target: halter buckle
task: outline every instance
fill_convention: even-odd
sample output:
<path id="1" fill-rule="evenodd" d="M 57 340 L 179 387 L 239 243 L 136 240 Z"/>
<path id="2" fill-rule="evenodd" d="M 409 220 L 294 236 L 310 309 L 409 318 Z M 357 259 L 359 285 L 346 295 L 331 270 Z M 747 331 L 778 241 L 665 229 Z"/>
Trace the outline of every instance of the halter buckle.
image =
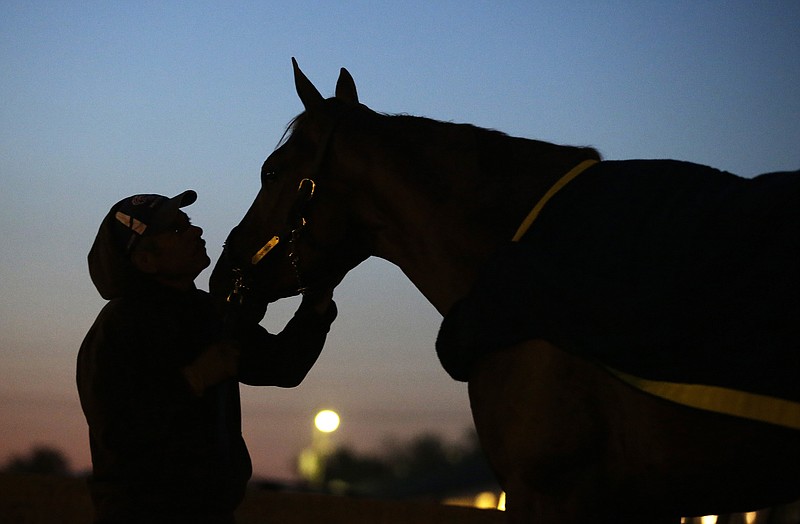
<path id="1" fill-rule="evenodd" d="M 242 306 L 244 299 L 244 291 L 248 289 L 247 285 L 245 283 L 245 279 L 242 270 L 238 268 L 234 268 L 233 271 L 234 275 L 232 288 L 225 301 L 230 304 L 234 304 L 238 306 Z"/>

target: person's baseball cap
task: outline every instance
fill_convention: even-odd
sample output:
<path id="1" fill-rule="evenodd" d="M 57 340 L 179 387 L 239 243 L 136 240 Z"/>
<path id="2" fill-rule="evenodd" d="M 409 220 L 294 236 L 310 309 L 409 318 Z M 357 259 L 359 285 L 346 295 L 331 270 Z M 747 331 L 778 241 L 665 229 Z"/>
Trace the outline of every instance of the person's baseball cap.
<path id="1" fill-rule="evenodd" d="M 130 254 L 141 237 L 153 235 L 166 231 L 172 224 L 180 208 L 190 205 L 196 201 L 198 195 L 192 190 L 188 190 L 172 198 L 154 194 L 141 194 L 128 197 L 118 202 L 112 207 L 103 220 L 88 256 L 89 270 L 91 279 L 103 298 L 110 299 L 124 295 L 141 277 L 130 262 Z"/>

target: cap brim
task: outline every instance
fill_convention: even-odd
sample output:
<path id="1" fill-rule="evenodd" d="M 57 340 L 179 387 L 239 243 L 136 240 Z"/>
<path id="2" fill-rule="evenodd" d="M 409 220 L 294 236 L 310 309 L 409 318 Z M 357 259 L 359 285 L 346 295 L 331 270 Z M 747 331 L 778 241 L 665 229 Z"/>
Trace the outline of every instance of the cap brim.
<path id="1" fill-rule="evenodd" d="M 156 233 L 164 230 L 170 226 L 179 209 L 190 205 L 197 200 L 197 193 L 192 190 L 187 190 L 174 197 L 170 198 L 160 206 L 154 215 L 151 223 L 149 227 L 148 233 Z"/>

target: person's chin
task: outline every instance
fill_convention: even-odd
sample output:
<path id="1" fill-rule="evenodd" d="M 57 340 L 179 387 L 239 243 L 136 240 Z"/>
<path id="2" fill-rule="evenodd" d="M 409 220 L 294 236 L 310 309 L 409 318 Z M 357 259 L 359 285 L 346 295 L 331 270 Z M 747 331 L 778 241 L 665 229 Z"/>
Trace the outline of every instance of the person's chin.
<path id="1" fill-rule="evenodd" d="M 194 256 L 195 261 L 198 274 L 210 266 L 211 262 L 210 258 L 207 253 L 204 247 L 197 250 Z"/>

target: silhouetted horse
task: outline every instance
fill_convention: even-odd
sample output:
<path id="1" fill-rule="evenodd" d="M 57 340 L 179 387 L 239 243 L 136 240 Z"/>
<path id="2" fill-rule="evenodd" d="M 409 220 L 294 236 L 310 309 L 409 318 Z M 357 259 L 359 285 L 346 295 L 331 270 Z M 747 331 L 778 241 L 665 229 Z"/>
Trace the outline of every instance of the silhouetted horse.
<path id="1" fill-rule="evenodd" d="M 241 223 L 232 231 L 211 279 L 212 291 L 258 309 L 268 302 L 312 288 L 336 286 L 348 271 L 371 255 L 396 263 L 445 318 L 436 346 L 442 363 L 455 379 L 468 381 L 473 418 L 484 449 L 506 493 L 510 522 L 676 522 L 680 516 L 753 510 L 800 497 L 800 433 L 798 276 L 800 179 L 797 173 L 766 174 L 751 180 L 688 163 L 669 161 L 601 162 L 597 151 L 507 136 L 499 132 L 416 117 L 381 115 L 359 103 L 353 78 L 342 68 L 334 98 L 324 99 L 294 63 L 296 89 L 306 110 L 293 121 L 285 140 L 263 164 L 261 190 Z"/>

